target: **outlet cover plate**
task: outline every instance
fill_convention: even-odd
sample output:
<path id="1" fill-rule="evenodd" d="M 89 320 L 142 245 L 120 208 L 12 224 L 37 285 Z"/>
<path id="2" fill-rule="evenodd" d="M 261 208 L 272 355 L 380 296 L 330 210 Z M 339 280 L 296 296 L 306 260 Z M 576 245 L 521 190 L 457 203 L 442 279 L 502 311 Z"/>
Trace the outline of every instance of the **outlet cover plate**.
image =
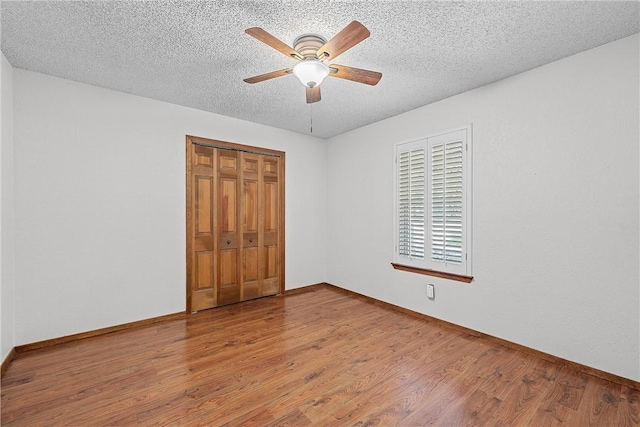
<path id="1" fill-rule="evenodd" d="M 433 284 L 427 284 L 426 286 L 426 290 L 427 296 L 429 299 L 435 299 L 435 288 Z"/>

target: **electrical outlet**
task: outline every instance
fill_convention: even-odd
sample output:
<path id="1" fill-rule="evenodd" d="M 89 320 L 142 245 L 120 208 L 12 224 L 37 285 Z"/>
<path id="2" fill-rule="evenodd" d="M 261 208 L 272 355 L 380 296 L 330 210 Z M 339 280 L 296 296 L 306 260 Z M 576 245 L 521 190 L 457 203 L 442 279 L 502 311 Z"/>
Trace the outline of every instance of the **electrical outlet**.
<path id="1" fill-rule="evenodd" d="M 426 287 L 426 293 L 428 298 L 431 299 L 435 299 L 435 292 L 434 285 L 432 284 L 427 284 Z"/>

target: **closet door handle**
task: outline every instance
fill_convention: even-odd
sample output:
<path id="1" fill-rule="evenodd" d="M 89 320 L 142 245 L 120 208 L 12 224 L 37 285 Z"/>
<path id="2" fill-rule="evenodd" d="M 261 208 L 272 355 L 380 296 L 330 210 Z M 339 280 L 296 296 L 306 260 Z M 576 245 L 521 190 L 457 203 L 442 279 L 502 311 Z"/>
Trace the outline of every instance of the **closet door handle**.
<path id="1" fill-rule="evenodd" d="M 254 240 L 252 236 L 250 239 L 249 237 L 249 242 L 251 242 L 251 244 Z"/>
<path id="2" fill-rule="evenodd" d="M 229 238 L 226 242 L 228 245 L 231 244 L 231 240 Z"/>

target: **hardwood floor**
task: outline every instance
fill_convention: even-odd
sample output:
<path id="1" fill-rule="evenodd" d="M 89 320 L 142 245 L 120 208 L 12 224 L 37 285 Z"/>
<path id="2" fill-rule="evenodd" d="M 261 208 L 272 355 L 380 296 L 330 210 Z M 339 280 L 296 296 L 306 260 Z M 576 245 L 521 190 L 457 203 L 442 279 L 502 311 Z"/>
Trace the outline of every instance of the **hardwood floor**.
<path id="1" fill-rule="evenodd" d="M 640 390 L 600 379 L 451 328 L 387 308 L 328 286 L 317 286 L 313 291 L 250 301 L 231 306 L 222 307 L 177 319 L 18 354 L 2 377 L 2 426 L 68 425 L 73 426 L 136 425 L 291 425 L 295 426 L 454 425 L 608 425 L 625 426 L 640 425 Z"/>

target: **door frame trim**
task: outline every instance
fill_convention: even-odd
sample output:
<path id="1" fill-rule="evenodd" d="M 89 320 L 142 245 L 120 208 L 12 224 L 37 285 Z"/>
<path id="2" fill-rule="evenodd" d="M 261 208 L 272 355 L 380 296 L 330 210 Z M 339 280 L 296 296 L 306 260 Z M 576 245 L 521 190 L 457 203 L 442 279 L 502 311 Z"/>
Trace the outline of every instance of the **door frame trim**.
<path id="1" fill-rule="evenodd" d="M 279 277 L 281 277 L 279 294 L 284 294 L 285 290 L 285 169 L 285 152 L 276 150 L 234 143 L 226 141 L 216 140 L 190 135 L 186 135 L 186 197 L 185 201 L 186 213 L 186 313 L 192 313 L 191 301 L 193 281 L 192 272 L 193 258 L 192 252 L 194 243 L 190 231 L 194 225 L 195 208 L 190 202 L 193 195 L 192 180 L 193 170 L 192 145 L 198 145 L 237 151 L 248 152 L 263 155 L 279 157 L 278 185 L 281 196 L 279 202 L 280 215 L 278 224 L 280 231 L 278 239 Z"/>

